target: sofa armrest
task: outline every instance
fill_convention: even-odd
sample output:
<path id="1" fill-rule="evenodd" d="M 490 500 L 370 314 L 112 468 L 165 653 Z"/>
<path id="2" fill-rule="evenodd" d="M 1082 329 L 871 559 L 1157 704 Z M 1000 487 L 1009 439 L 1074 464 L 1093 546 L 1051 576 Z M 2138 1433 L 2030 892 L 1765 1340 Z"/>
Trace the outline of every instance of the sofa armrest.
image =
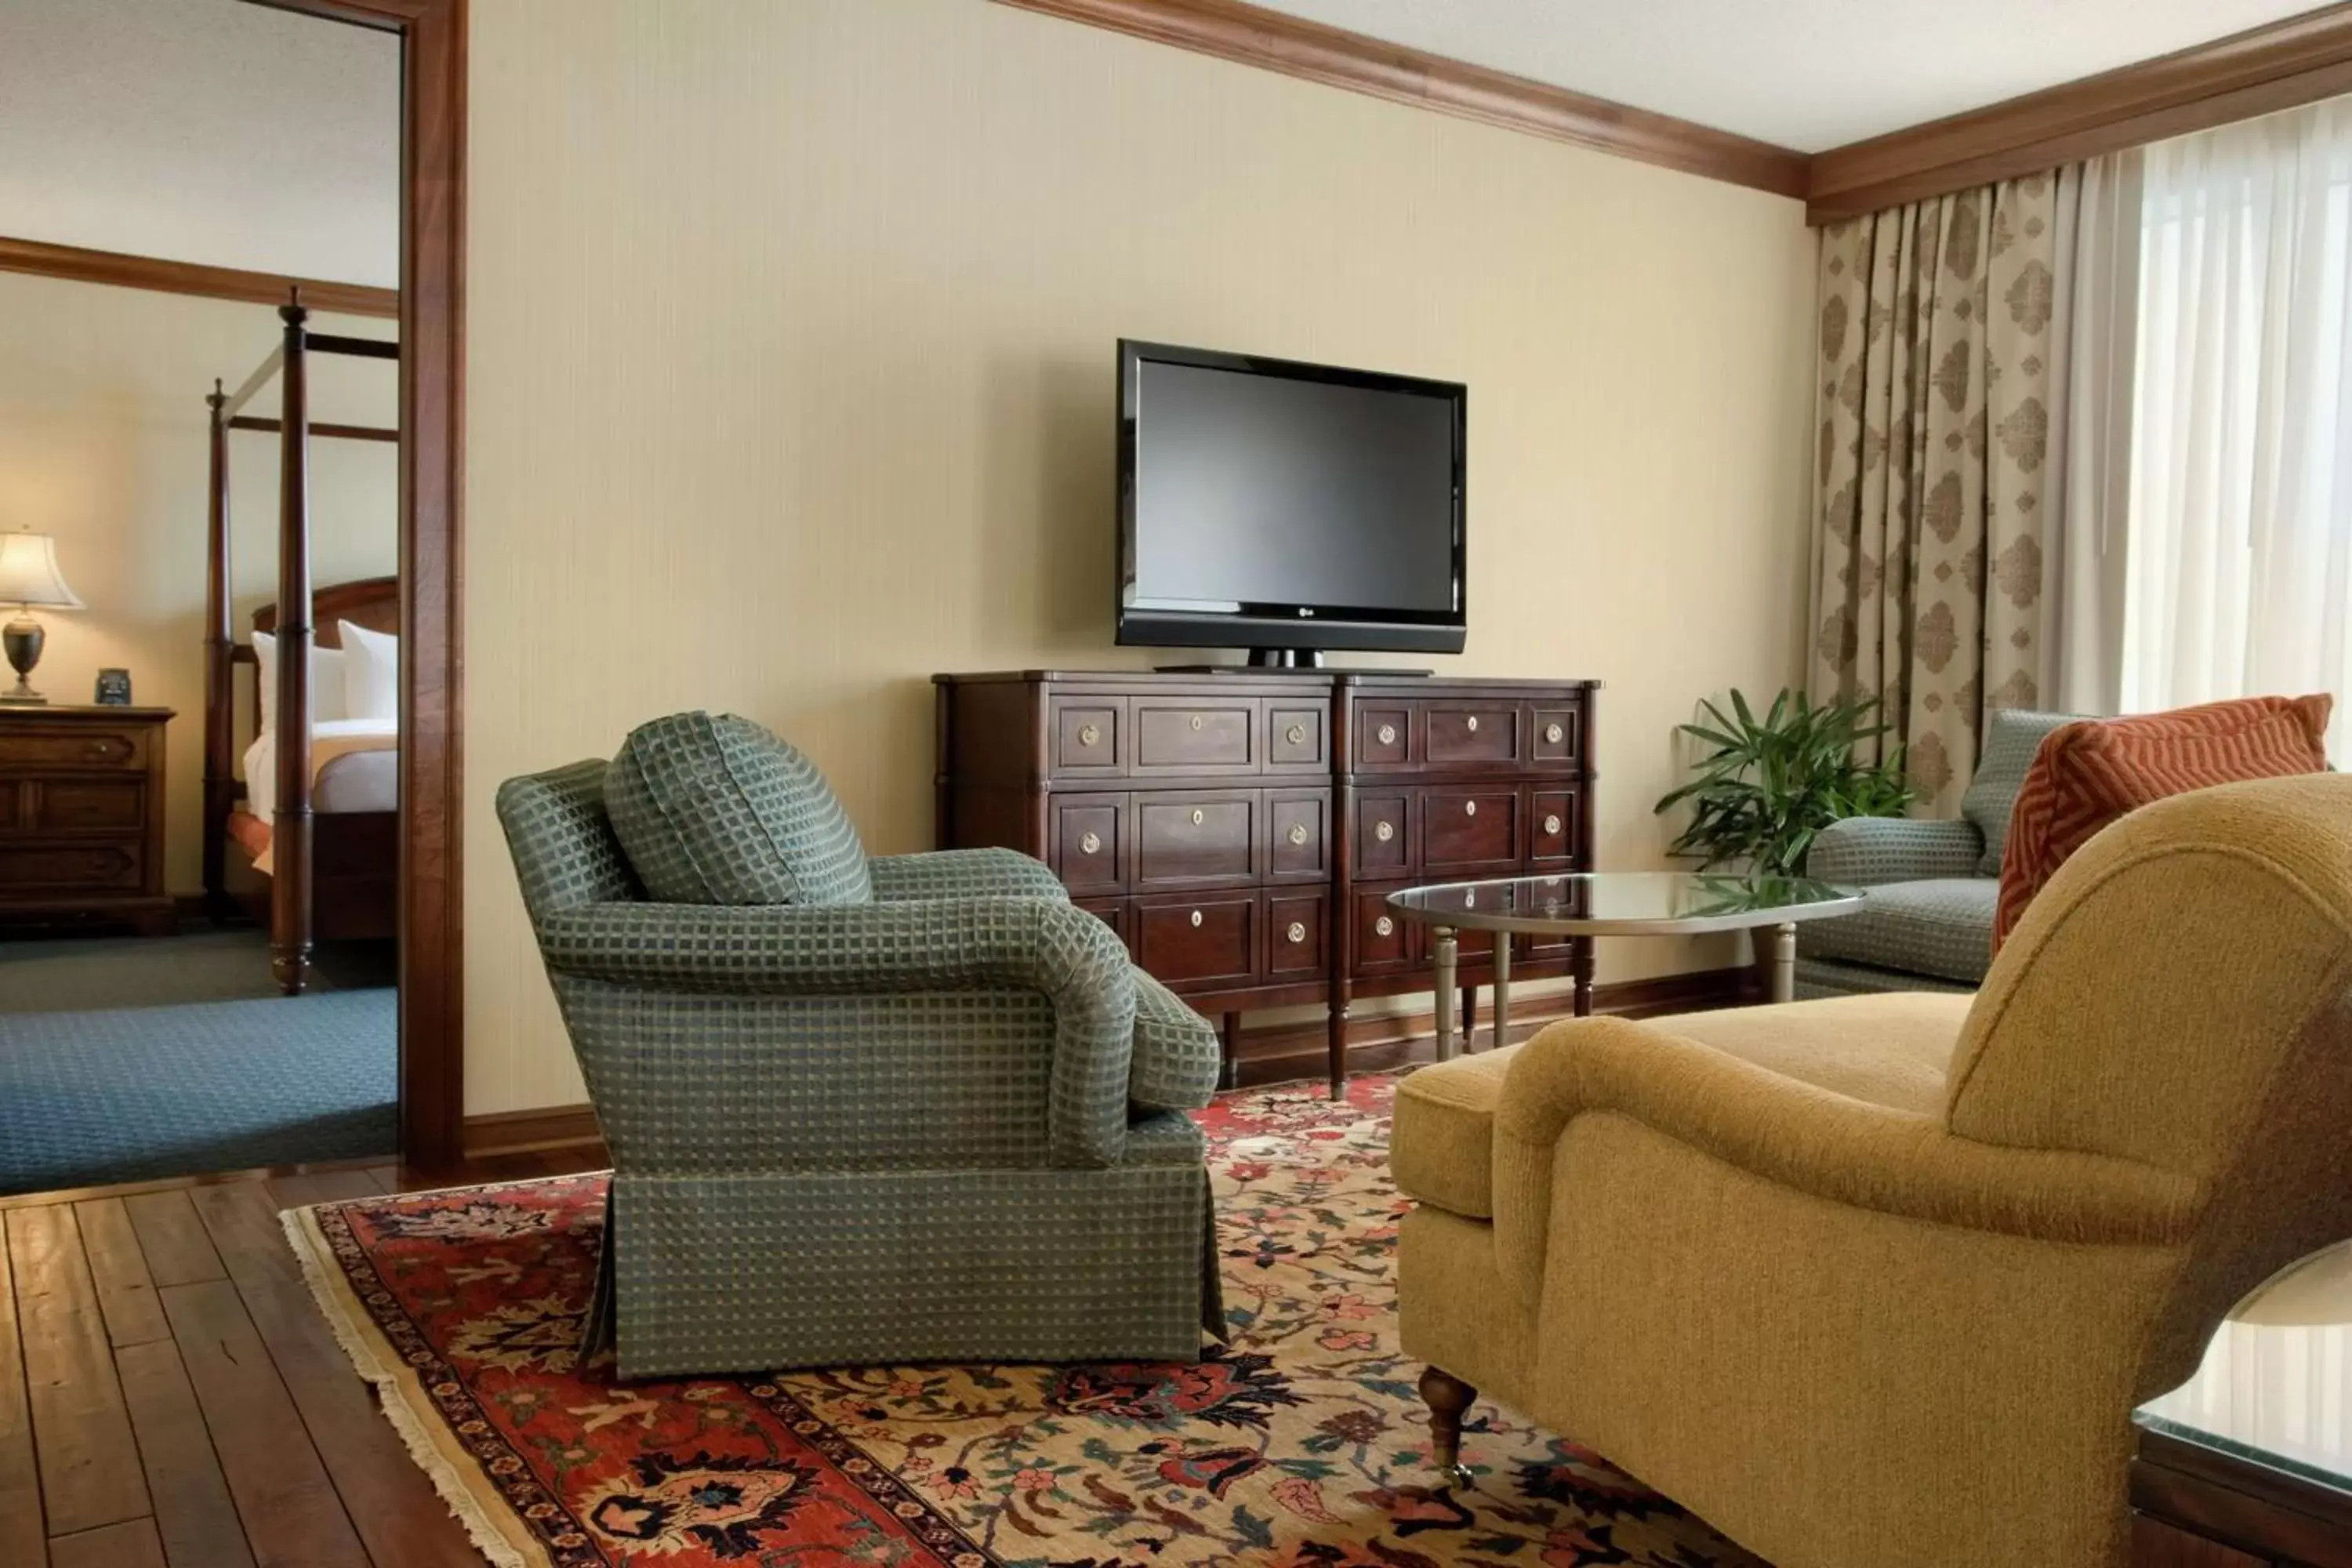
<path id="1" fill-rule="evenodd" d="M 1694 1153 L 1825 1201 L 1924 1222 L 2063 1243 L 2158 1246 L 2187 1236 L 2200 1195 L 2195 1180 L 2134 1162 L 2085 1153 L 1993 1145 L 1955 1135 L 1940 1115 L 1899 1110 L 1815 1087 L 1672 1033 L 1670 1019 L 1656 1025 L 1605 1017 L 1555 1024 L 1528 1042 L 1511 1064 L 1496 1116 L 1494 1212 L 1498 1252 L 1507 1276 L 1530 1304 L 1539 1297 L 1553 1199 L 1554 1154 L 1577 1117 L 1622 1115 L 1688 1146 Z"/>
<path id="2" fill-rule="evenodd" d="M 1056 1164 L 1113 1163 L 1123 1152 L 1126 1105 L 1136 1009 L 1136 989 L 1127 952 L 1104 922 L 1062 900 L 1039 898 L 961 898 L 830 906 L 731 906 L 613 902 L 590 904 L 549 915 L 536 927 L 543 959 L 562 994 L 572 981 L 646 991 L 789 997 L 1024 989 L 1044 994 L 1054 1009 L 1051 1144 Z"/>
<path id="3" fill-rule="evenodd" d="M 1040 861 L 1010 847 L 979 847 L 869 858 L 868 867 L 874 895 L 878 901 L 976 897 L 1029 897 L 1067 901 L 1066 890 L 1052 871 Z"/>
<path id="4" fill-rule="evenodd" d="M 1889 817 L 1852 817 L 1834 822 L 1816 835 L 1806 856 L 1806 875 L 1822 881 L 1854 886 L 1974 876 L 1985 846 L 1976 826 L 1964 819 L 1916 820 Z"/>

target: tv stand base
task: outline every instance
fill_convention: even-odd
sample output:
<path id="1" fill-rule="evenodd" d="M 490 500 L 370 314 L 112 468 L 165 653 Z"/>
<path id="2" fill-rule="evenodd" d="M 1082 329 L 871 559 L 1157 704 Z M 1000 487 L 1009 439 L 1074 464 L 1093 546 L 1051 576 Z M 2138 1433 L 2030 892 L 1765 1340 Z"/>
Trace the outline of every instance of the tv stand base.
<path id="1" fill-rule="evenodd" d="M 1327 669 L 1324 649 L 1253 648 L 1245 664 L 1205 664 L 1154 666 L 1154 673 L 1169 675 L 1236 675 L 1265 670 Z M 1366 667 L 1355 671 L 1335 668 L 1333 674 L 1357 673 L 1384 677 L 1429 677 L 1433 670 Z"/>

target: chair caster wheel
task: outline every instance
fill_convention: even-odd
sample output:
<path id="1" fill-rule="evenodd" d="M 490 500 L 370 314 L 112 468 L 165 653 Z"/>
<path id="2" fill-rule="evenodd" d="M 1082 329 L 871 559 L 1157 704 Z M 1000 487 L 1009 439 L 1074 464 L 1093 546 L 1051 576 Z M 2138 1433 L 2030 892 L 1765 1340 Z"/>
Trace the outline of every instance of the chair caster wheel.
<path id="1" fill-rule="evenodd" d="M 1467 1491 L 1474 1488 L 1475 1479 L 1470 1468 L 1460 1463 L 1443 1468 L 1440 1474 L 1447 1489 Z"/>

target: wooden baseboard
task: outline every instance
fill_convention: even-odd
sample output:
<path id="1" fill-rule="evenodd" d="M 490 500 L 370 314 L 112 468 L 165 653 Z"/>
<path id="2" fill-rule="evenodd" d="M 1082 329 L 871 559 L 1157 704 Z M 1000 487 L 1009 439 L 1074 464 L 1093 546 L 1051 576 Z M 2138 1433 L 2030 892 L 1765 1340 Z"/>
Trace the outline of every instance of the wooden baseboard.
<path id="1" fill-rule="evenodd" d="M 1596 1015 L 1637 1017 L 1732 1005 L 1755 997 L 1752 969 L 1733 967 L 1597 985 L 1593 1000 Z M 1240 1085 L 1249 1087 L 1325 1078 L 1328 1037 L 1320 1020 L 1297 1024 L 1244 1029 L 1236 1055 Z M 1435 1021 L 1433 1005 L 1413 1011 L 1350 1020 L 1348 1032 L 1349 1067 L 1352 1071 L 1389 1071 L 1408 1064 L 1433 1059 Z M 1572 995 L 1564 988 L 1557 992 L 1514 996 L 1509 1033 L 1513 1043 L 1525 1039 L 1546 1025 L 1572 1016 Z M 1477 1021 L 1480 1045 L 1491 1043 L 1488 1016 L 1483 1008 Z M 1483 1003 L 1491 988 L 1481 986 Z"/>
<path id="2" fill-rule="evenodd" d="M 1754 996 L 1753 969 L 1735 967 L 1603 984 L 1595 988 L 1596 1013 L 1634 1017 L 1735 1005 Z M 470 1158 L 600 1144 L 602 1136 L 591 1107 L 579 1104 L 467 1117 L 464 1128 L 464 1152 Z M 1326 1066 L 1327 1033 L 1321 1022 L 1245 1028 L 1237 1052 L 1243 1087 L 1323 1079 Z M 1351 1020 L 1349 1028 L 1349 1058 L 1352 1071 L 1378 1072 L 1432 1058 L 1435 1023 L 1433 1010 L 1427 1009 Z M 1564 991 L 1515 999 L 1510 1034 L 1516 1041 L 1571 1013 L 1571 996 Z"/>
<path id="3" fill-rule="evenodd" d="M 570 1105 L 466 1117 L 464 1124 L 463 1152 L 467 1158 L 573 1147 L 602 1142 L 602 1135 L 592 1107 L 585 1104 Z"/>

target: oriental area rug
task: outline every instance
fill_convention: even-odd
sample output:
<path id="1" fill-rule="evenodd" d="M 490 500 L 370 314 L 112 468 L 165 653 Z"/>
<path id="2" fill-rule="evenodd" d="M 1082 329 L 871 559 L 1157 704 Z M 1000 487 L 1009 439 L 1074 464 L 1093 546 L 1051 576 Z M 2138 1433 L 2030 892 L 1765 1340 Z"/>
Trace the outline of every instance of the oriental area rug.
<path id="1" fill-rule="evenodd" d="M 1226 1095 L 1206 1111 L 1232 1342 L 1195 1365 L 885 1367 L 622 1384 L 573 1350 L 597 1269 L 604 1178 L 593 1175 L 338 1203 L 288 1213 L 286 1226 L 324 1311 L 417 1459 L 492 1563 L 532 1568 L 1160 1568 L 1163 1565 L 1265 1564 L 1276 1568 L 1761 1568 L 1755 1560 L 1600 1458 L 1481 1400 L 1464 1444 L 1475 1486 L 1437 1487 L 1412 1364 L 1397 1347 L 1392 1261 L 1400 1200 L 1385 1166 L 1391 1079 L 1361 1079 L 1339 1105 L 1307 1089 Z"/>

